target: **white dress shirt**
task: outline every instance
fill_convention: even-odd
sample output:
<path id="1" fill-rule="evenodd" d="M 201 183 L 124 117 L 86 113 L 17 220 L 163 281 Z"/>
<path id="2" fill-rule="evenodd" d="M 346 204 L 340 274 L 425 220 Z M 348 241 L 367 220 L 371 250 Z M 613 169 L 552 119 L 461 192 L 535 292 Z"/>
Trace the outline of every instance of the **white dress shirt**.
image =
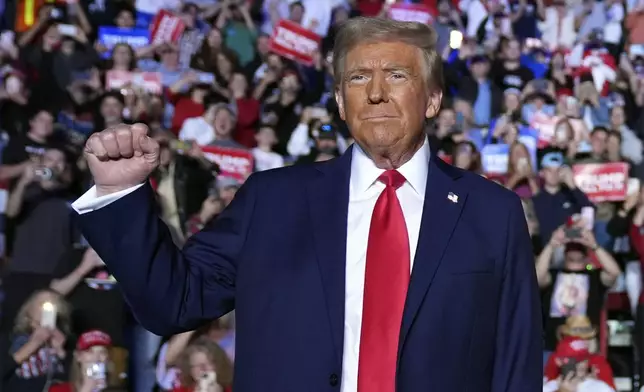
<path id="1" fill-rule="evenodd" d="M 345 305 L 342 392 L 357 392 L 359 349 L 361 331 L 367 246 L 372 215 L 377 199 L 385 188 L 384 184 L 376 179 L 385 171 L 377 168 L 358 145 L 354 144 L 351 168 L 347 230 Z M 396 193 L 402 208 L 408 233 L 410 254 L 410 273 L 416 251 L 420 229 L 427 180 L 428 166 L 430 154 L 429 145 L 427 140 L 422 148 L 406 163 L 397 170 L 408 180 L 396 191 Z"/>
<path id="2" fill-rule="evenodd" d="M 357 388 L 358 365 L 363 302 L 367 245 L 372 214 L 378 197 L 385 188 L 384 184 L 377 180 L 384 170 L 377 168 L 358 145 L 354 144 L 351 167 L 347 231 L 345 306 L 343 363 L 341 392 L 356 392 Z M 426 188 L 430 151 L 427 139 L 423 146 L 408 162 L 401 166 L 398 170 L 407 180 L 396 192 L 403 211 L 408 233 L 410 249 L 410 275 L 418 242 Z M 105 206 L 139 188 L 141 185 L 106 196 L 97 197 L 94 186 L 71 205 L 80 214 L 92 211 Z"/>

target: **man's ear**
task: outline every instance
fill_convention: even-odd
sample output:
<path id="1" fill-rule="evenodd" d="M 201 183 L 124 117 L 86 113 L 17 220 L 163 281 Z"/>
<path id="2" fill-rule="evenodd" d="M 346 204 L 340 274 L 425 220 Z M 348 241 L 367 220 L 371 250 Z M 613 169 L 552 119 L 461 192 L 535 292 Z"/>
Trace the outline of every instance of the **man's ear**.
<path id="1" fill-rule="evenodd" d="M 431 93 L 429 98 L 428 105 L 425 116 L 428 119 L 435 117 L 438 113 L 441 107 L 442 97 L 442 91 L 436 91 Z"/>
<path id="2" fill-rule="evenodd" d="M 346 121 L 345 115 L 345 111 L 343 95 L 342 92 L 341 87 L 337 86 L 335 90 L 335 97 L 338 107 L 339 114 L 341 119 L 344 121 Z"/>

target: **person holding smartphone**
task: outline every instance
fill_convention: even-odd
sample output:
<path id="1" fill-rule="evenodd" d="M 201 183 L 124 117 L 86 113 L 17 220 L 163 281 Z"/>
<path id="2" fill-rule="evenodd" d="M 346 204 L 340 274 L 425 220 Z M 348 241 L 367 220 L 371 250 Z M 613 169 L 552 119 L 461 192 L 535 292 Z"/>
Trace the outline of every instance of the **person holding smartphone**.
<path id="1" fill-rule="evenodd" d="M 109 384 L 107 371 L 109 367 L 109 349 L 111 346 L 111 339 L 109 335 L 102 331 L 98 330 L 91 330 L 83 333 L 78 339 L 75 349 L 68 382 L 60 383 L 52 385 L 47 392 L 96 392 L 101 391 L 107 388 Z"/>
<path id="2" fill-rule="evenodd" d="M 537 280 L 543 293 L 542 300 L 543 311 L 546 316 L 545 323 L 544 365 L 557 344 L 557 329 L 565 323 L 567 317 L 575 315 L 586 315 L 595 327 L 600 323 L 600 313 L 604 303 L 605 293 L 614 283 L 621 272 L 619 265 L 610 252 L 599 246 L 592 232 L 588 228 L 583 219 L 576 219 L 557 228 L 542 252 L 537 258 L 536 265 Z M 557 270 L 553 264 L 556 252 L 563 251 L 564 259 L 562 267 Z M 593 263 L 593 259 L 597 261 L 598 267 Z"/>
<path id="3" fill-rule="evenodd" d="M 59 294 L 48 290 L 42 290 L 34 293 L 22 306 L 13 324 L 13 328 L 10 335 L 0 343 L 0 370 L 0 380 L 4 391 L 39 392 L 46 390 L 48 385 L 63 377 L 68 351 L 66 345 L 70 327 L 70 311 L 69 306 Z"/>
<path id="4" fill-rule="evenodd" d="M 554 360 L 558 369 L 558 378 L 550 380 L 544 383 L 543 392 L 615 392 L 610 368 L 605 359 L 592 353 L 590 349 L 587 341 L 577 337 L 569 336 L 560 341 L 553 356 Z"/>

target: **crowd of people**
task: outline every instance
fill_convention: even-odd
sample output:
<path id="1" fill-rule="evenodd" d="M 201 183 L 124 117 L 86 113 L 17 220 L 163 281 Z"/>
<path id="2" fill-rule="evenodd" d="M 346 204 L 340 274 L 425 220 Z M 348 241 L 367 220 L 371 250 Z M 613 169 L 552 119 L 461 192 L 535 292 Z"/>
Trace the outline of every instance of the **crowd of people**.
<path id="1" fill-rule="evenodd" d="M 517 193 L 522 199 L 534 250 L 536 275 L 543 294 L 544 340 L 544 391 L 597 392 L 618 390 L 600 338 L 608 290 L 623 290 L 629 295 L 633 320 L 633 388 L 639 387 L 644 347 L 644 299 L 640 263 L 644 263 L 644 116 L 644 0 L 445 0 L 419 1 L 347 0 L 84 0 L 60 2 L 46 0 L 0 1 L 0 93 L 2 250 L 4 254 L 0 287 L 0 386 L 7 391 L 94 391 L 98 390 L 229 391 L 232 386 L 235 337 L 233 313 L 197 330 L 174 336 L 159 337 L 138 326 L 108 269 L 76 228 L 70 204 L 92 185 L 82 151 L 89 134 L 123 123 L 145 123 L 161 146 L 160 167 L 149 180 L 157 193 L 159 212 L 178 246 L 217 217 L 252 172 L 334 159 L 348 149 L 353 140 L 338 114 L 333 88 L 333 40 L 339 24 L 353 16 L 400 18 L 432 24 L 437 34 L 436 48 L 444 63 L 444 93 L 441 111 L 426 127 L 433 154 L 462 169 L 473 171 Z M 316 44 L 303 50 L 301 41 Z M 292 37 L 281 41 L 283 29 Z"/>

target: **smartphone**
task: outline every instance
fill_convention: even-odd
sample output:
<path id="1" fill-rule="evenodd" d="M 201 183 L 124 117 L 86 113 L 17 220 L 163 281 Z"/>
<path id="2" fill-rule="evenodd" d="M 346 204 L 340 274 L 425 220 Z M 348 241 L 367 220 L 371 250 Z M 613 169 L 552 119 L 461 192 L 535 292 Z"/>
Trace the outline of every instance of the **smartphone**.
<path id="1" fill-rule="evenodd" d="M 35 170 L 35 175 L 39 178 L 43 180 L 49 180 L 53 177 L 53 173 L 51 169 L 46 167 L 42 168 L 40 168 Z"/>
<path id="2" fill-rule="evenodd" d="M 97 384 L 97 390 L 101 390 L 106 387 L 107 373 L 107 365 L 103 362 L 96 362 L 89 365 L 86 369 L 86 374 L 88 378 L 94 380 Z"/>
<path id="3" fill-rule="evenodd" d="M 577 227 L 568 227 L 564 229 L 564 231 L 566 238 L 571 239 L 577 239 L 581 237 L 581 228 Z"/>
<path id="4" fill-rule="evenodd" d="M 463 39 L 463 33 L 457 30 L 452 30 L 450 33 L 449 44 L 451 49 L 458 49 L 461 47 Z"/>
<path id="5" fill-rule="evenodd" d="M 56 307 L 53 303 L 49 302 L 44 302 L 42 306 L 41 313 L 41 318 L 40 323 L 42 327 L 46 328 L 50 328 L 52 329 L 56 327 L 57 311 Z"/>
<path id="6" fill-rule="evenodd" d="M 566 378 L 572 373 L 572 374 L 576 374 L 577 370 L 576 368 L 577 366 L 577 360 L 573 358 L 566 358 L 565 360 L 566 362 L 561 366 L 560 371 L 561 376 L 565 379 Z"/>
<path id="7" fill-rule="evenodd" d="M 208 73 L 202 72 L 198 74 L 198 79 L 200 83 L 211 84 L 213 84 L 215 80 L 215 77 L 212 73 Z"/>
<path id="8" fill-rule="evenodd" d="M 586 226 L 586 229 L 592 231 L 594 227 L 594 224 L 595 212 L 594 208 L 590 206 L 586 206 L 581 208 L 581 217 Z"/>
<path id="9" fill-rule="evenodd" d="M 59 24 L 58 26 L 58 30 L 61 35 L 73 37 L 77 35 L 77 27 L 73 25 L 67 24 Z"/>
<path id="10" fill-rule="evenodd" d="M 640 188 L 640 180 L 637 178 L 631 178 L 628 180 L 627 187 L 627 196 L 630 196 L 635 194 L 639 192 Z"/>

